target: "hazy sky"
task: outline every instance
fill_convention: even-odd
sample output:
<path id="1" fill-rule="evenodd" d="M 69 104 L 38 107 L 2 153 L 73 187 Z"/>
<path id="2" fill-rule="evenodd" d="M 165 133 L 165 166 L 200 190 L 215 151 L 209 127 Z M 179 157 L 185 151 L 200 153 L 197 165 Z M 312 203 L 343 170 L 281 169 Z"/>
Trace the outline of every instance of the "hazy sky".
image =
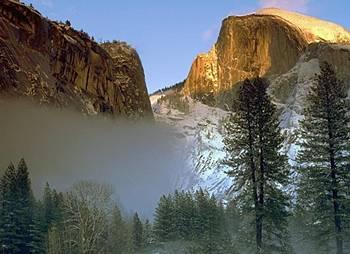
<path id="1" fill-rule="evenodd" d="M 148 88 L 150 92 L 167 85 L 173 84 L 186 78 L 194 57 L 199 53 L 208 51 L 216 40 L 222 19 L 227 15 L 248 13 L 262 7 L 273 6 L 294 10 L 335 22 L 350 29 L 350 19 L 348 19 L 350 4 L 350 0 L 24 0 L 24 2 L 33 4 L 43 15 L 55 20 L 69 20 L 76 29 L 82 29 L 95 37 L 96 41 L 117 39 L 126 41 L 138 50 L 144 66 Z"/>

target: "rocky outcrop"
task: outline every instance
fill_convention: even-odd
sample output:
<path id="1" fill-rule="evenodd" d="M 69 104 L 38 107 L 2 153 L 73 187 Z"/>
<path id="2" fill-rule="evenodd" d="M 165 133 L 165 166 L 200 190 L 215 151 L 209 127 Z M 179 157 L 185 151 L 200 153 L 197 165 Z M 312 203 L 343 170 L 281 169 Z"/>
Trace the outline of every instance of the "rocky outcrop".
<path id="1" fill-rule="evenodd" d="M 255 15 L 229 17 L 224 20 L 217 43 L 208 55 L 201 55 L 196 59 L 188 76 L 184 90 L 185 94 L 194 95 L 200 91 L 206 90 L 208 92 L 212 91 L 216 94 L 227 91 L 237 83 L 247 78 L 251 78 L 257 76 L 265 76 L 278 75 L 284 73 L 294 66 L 305 49 L 307 44 L 300 30 L 291 26 L 285 21 L 275 16 L 259 15 Z M 202 69 L 209 70 L 209 73 L 201 73 Z M 212 68 L 204 68 L 201 66 L 209 66 Z"/>
<path id="2" fill-rule="evenodd" d="M 187 94 L 191 94 L 195 95 L 207 93 L 215 93 L 216 90 L 218 90 L 218 66 L 217 51 L 215 45 L 208 54 L 202 54 L 198 55 L 191 67 L 190 74 L 185 82 L 184 90 Z"/>
<path id="3" fill-rule="evenodd" d="M 350 33 L 344 28 L 336 24 L 300 14 L 272 8 L 259 10 L 256 14 L 244 16 L 234 16 L 226 18 L 223 22 L 218 39 L 212 50 L 207 54 L 202 54 L 197 57 L 193 64 L 184 87 L 184 93 L 193 97 L 204 94 L 212 94 L 217 95 L 229 91 L 244 79 L 259 76 L 267 77 L 272 80 L 286 73 L 293 68 L 302 57 L 316 58 L 320 61 L 327 61 L 339 67 L 339 71 L 345 75 L 349 72 L 343 67 L 348 65 L 348 58 L 346 44 L 350 44 Z"/>
<path id="4" fill-rule="evenodd" d="M 114 81 L 118 85 L 123 105 L 127 112 L 136 112 L 144 114 L 149 114 L 149 110 L 151 106 L 146 87 L 145 78 L 143 67 L 140 58 L 135 49 L 132 48 L 125 43 L 121 42 L 116 42 L 112 43 L 105 43 L 100 45 L 109 53 L 113 60 L 112 73 Z"/>
<path id="5" fill-rule="evenodd" d="M 345 81 L 350 81 L 350 44 L 342 44 L 316 43 L 312 43 L 308 48 L 305 54 L 305 58 L 302 59 L 302 61 L 310 61 L 313 59 L 318 59 L 320 63 L 326 61 L 333 65 L 336 71 L 339 78 Z"/>
<path id="6" fill-rule="evenodd" d="M 96 114 L 102 112 L 127 116 L 132 115 L 143 116 L 152 114 L 141 62 L 136 52 L 124 44 L 116 43 L 112 46 L 119 49 L 114 52 L 108 52 L 85 33 L 74 30 L 68 22 L 64 24 L 51 21 L 43 17 L 33 8 L 12 0 L 1 0 L 0 5 L 0 92 L 2 96 L 23 96 L 32 98 L 40 103 L 51 104 L 63 107 L 67 106 L 74 107 L 88 114 Z"/>
<path id="7" fill-rule="evenodd" d="M 350 95 L 350 45 L 340 44 L 318 43 L 312 43 L 307 49 L 298 62 L 293 68 L 286 73 L 271 80 L 271 84 L 269 90 L 275 102 L 280 106 L 284 105 L 285 108 L 292 111 L 297 114 L 302 115 L 304 108 L 306 96 L 308 94 L 311 84 L 315 82 L 316 75 L 320 73 L 320 64 L 326 61 L 334 67 L 338 77 L 348 87 Z"/>

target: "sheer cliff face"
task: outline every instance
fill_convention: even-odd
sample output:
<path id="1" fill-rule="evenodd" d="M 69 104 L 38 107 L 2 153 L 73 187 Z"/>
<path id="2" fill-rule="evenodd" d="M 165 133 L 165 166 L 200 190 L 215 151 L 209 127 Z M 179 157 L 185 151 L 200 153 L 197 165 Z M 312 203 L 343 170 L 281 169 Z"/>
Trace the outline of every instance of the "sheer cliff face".
<path id="1" fill-rule="evenodd" d="M 322 55 L 320 48 L 326 47 L 317 44 L 350 43 L 350 33 L 342 27 L 335 24 L 299 14 L 277 9 L 262 9 L 256 14 L 244 16 L 234 16 L 226 18 L 223 22 L 217 42 L 211 51 L 207 54 L 202 54 L 197 57 L 192 66 L 183 90 L 186 95 L 194 96 L 205 93 L 219 94 L 229 90 L 242 80 L 258 76 L 263 76 L 272 79 L 290 71 L 305 53 L 312 54 L 308 57 L 318 58 L 322 61 L 327 60 L 333 63 L 341 69 L 344 57 L 341 51 L 334 49 L 322 50 Z"/>
<path id="2" fill-rule="evenodd" d="M 109 53 L 90 38 L 86 33 L 76 31 L 69 26 L 50 21 L 44 18 L 33 9 L 12 0 L 2 0 L 0 4 L 0 92 L 2 96 L 29 97 L 41 103 L 53 104 L 62 107 L 67 106 L 74 107 L 83 112 L 90 114 L 105 112 L 117 115 L 132 115 L 143 116 L 152 114 L 146 88 L 142 66 L 136 51 L 125 45 L 118 42 L 113 46 L 120 49 L 115 52 Z"/>
<path id="3" fill-rule="evenodd" d="M 140 58 L 135 49 L 131 48 L 131 47 L 124 43 L 105 43 L 101 45 L 109 54 L 112 58 L 113 65 L 112 68 L 113 79 L 115 84 L 118 84 L 120 95 L 123 105 L 127 112 L 138 112 L 144 114 L 148 114 L 151 110 L 151 106 L 146 86 L 144 72 L 142 64 Z"/>
<path id="4" fill-rule="evenodd" d="M 187 79 L 185 83 L 184 88 L 185 93 L 189 95 L 189 94 L 193 95 L 207 93 L 215 93 L 218 89 L 218 66 L 217 51 L 215 45 L 208 54 L 202 54 L 198 55 L 191 67 L 190 74 Z"/>
<path id="5" fill-rule="evenodd" d="M 239 82 L 247 78 L 251 78 L 257 76 L 264 76 L 284 73 L 294 66 L 302 53 L 306 49 L 307 44 L 299 30 L 291 26 L 285 21 L 274 16 L 262 15 L 251 15 L 240 17 L 230 17 L 224 20 L 217 43 L 208 55 L 200 55 L 195 61 L 187 80 L 184 90 L 186 94 L 194 95 L 200 91 L 214 92 L 216 94 L 226 91 Z M 206 69 L 209 73 L 203 74 L 201 69 Z M 212 68 L 204 68 L 201 66 L 212 66 Z M 208 80 L 208 76 L 213 78 Z"/>

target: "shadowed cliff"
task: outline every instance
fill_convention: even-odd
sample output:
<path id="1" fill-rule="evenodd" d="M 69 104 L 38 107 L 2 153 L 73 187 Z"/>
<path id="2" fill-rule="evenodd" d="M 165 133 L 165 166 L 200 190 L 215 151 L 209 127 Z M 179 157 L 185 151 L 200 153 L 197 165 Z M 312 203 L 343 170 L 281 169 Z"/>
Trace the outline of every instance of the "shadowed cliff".
<path id="1" fill-rule="evenodd" d="M 117 42 L 113 43 L 114 47 L 120 48 L 117 52 L 106 51 L 84 32 L 74 30 L 68 21 L 64 24 L 48 20 L 33 8 L 12 0 L 1 0 L 0 6 L 0 91 L 2 96 L 23 97 L 29 97 L 42 104 L 49 104 L 61 107 L 72 106 L 80 111 L 90 114 L 97 114 L 103 112 L 126 116 L 152 116 L 142 65 L 136 51 L 123 43 Z"/>

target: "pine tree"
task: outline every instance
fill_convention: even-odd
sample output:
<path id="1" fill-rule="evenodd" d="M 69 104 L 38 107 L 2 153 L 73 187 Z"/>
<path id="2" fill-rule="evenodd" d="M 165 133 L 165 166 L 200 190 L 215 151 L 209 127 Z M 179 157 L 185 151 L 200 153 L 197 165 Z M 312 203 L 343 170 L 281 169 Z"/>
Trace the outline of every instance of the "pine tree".
<path id="1" fill-rule="evenodd" d="M 168 196 L 163 195 L 160 199 L 158 206 L 156 209 L 155 214 L 154 231 L 155 235 L 159 241 L 169 241 L 174 239 L 175 230 L 174 225 L 174 203 L 172 198 L 170 195 Z"/>
<path id="2" fill-rule="evenodd" d="M 31 185 L 28 168 L 24 159 L 21 159 L 18 165 L 16 182 L 17 188 L 17 209 L 16 207 L 17 215 L 17 223 L 16 228 L 21 239 L 20 245 L 21 253 L 42 253 L 43 249 L 42 234 L 40 230 L 40 217 L 38 216 L 39 212 L 38 210 L 39 208 L 36 203 L 32 192 Z"/>
<path id="3" fill-rule="evenodd" d="M 350 176 L 349 165 L 350 161 L 349 100 L 346 99 L 347 95 L 344 84 L 337 79 L 334 69 L 327 63 L 323 63 L 321 67 L 321 72 L 311 90 L 307 98 L 307 105 L 304 112 L 305 119 L 301 121 L 300 141 L 301 150 L 298 156 L 300 178 L 298 192 L 298 204 L 299 210 L 303 215 L 306 220 L 309 235 L 316 239 L 316 245 L 320 247 L 318 252 L 330 253 L 330 250 L 336 248 L 338 254 L 344 253 L 344 239 L 346 224 L 348 224 L 350 219 L 349 212 L 345 210 L 349 205 L 349 190 Z M 333 244 L 328 241 L 330 235 L 334 240 Z"/>
<path id="4" fill-rule="evenodd" d="M 195 228 L 195 224 L 197 215 L 197 211 L 195 201 L 191 192 L 187 192 L 184 197 L 185 223 L 186 223 L 184 228 L 185 232 L 184 234 L 185 236 L 185 240 L 190 240 L 188 241 L 195 239 L 196 235 Z"/>
<path id="5" fill-rule="evenodd" d="M 20 242 L 19 247 L 22 253 L 30 253 L 30 246 L 32 239 L 30 230 L 33 225 L 33 208 L 34 208 L 32 191 L 31 191 L 29 175 L 28 169 L 25 162 L 22 158 L 18 165 L 16 180 L 17 190 L 17 203 L 16 207 L 17 217 L 17 222 L 16 229 L 17 233 L 20 238 Z"/>
<path id="6" fill-rule="evenodd" d="M 1 181 L 2 197 L 2 210 L 3 226 L 1 232 L 1 241 L 4 254 L 5 253 L 19 253 L 23 254 L 30 253 L 42 253 L 42 243 L 41 234 L 39 228 L 39 221 L 34 216 L 36 206 L 31 187 L 28 169 L 24 159 L 20 160 L 17 171 L 11 163 Z"/>
<path id="7" fill-rule="evenodd" d="M 11 163 L 5 172 L 1 180 L 1 199 L 2 203 L 0 213 L 1 211 L 1 220 L 2 224 L 0 228 L 0 239 L 2 251 L 4 253 L 19 253 L 19 238 L 17 234 L 16 226 L 17 224 L 15 211 L 17 200 L 16 189 L 17 191 L 16 181 L 17 173 L 15 168 L 13 164 Z"/>
<path id="8" fill-rule="evenodd" d="M 193 222 L 195 210 L 195 206 L 194 201 L 190 193 L 175 191 L 174 198 L 174 215 L 173 215 L 175 231 L 175 235 L 177 239 L 186 240 L 191 240 L 193 236 Z"/>
<path id="9" fill-rule="evenodd" d="M 234 241 L 236 240 L 240 226 L 240 222 L 241 216 L 234 200 L 231 200 L 227 205 L 225 211 L 225 231 L 227 231 L 231 239 Z"/>
<path id="10" fill-rule="evenodd" d="M 112 211 L 112 215 L 110 228 L 108 236 L 108 253 L 130 253 L 132 252 L 130 244 L 129 233 L 129 231 L 125 222 L 122 217 L 122 215 L 120 210 L 116 205 Z"/>
<path id="11" fill-rule="evenodd" d="M 238 209 L 234 200 L 231 200 L 226 206 L 225 210 L 224 211 L 224 224 L 223 228 L 224 232 L 224 246 L 227 254 L 230 250 L 232 253 L 232 249 L 235 249 L 235 245 L 237 245 L 239 233 L 239 230 L 241 225 L 240 221 L 242 217 L 242 215 L 240 214 Z"/>
<path id="12" fill-rule="evenodd" d="M 135 251 L 135 252 L 139 252 L 142 249 L 143 245 L 143 226 L 141 221 L 137 213 L 135 213 L 133 218 L 132 231 L 132 237 L 133 247 Z"/>
<path id="13" fill-rule="evenodd" d="M 219 247 L 222 242 L 223 222 L 223 213 L 219 206 L 215 196 L 210 197 L 207 191 L 201 189 L 195 192 L 195 197 L 197 212 L 195 226 L 196 234 L 197 238 L 193 240 L 197 241 L 201 248 L 201 253 L 219 253 Z"/>
<path id="14" fill-rule="evenodd" d="M 231 158 L 227 163 L 233 168 L 228 174 L 234 178 L 235 183 L 232 190 L 238 193 L 239 206 L 243 209 L 245 214 L 251 214 L 254 218 L 254 228 L 257 253 L 273 251 L 280 253 L 286 253 L 291 250 L 288 243 L 287 222 L 289 198 L 282 188 L 288 184 L 289 174 L 289 168 L 286 156 L 280 153 L 283 142 L 283 138 L 280 131 L 276 108 L 267 93 L 268 84 L 266 80 L 260 78 L 256 78 L 252 80 L 245 80 L 240 90 L 235 112 L 230 118 L 226 125 L 227 135 L 224 140 L 227 151 L 231 154 Z"/>
<path id="15" fill-rule="evenodd" d="M 143 242 L 144 246 L 146 246 L 150 245 L 153 241 L 152 229 L 152 225 L 148 219 L 147 219 L 144 224 L 143 229 L 144 229 L 143 232 Z"/>
<path id="16" fill-rule="evenodd" d="M 50 226 L 54 219 L 54 207 L 52 191 L 49 184 L 47 182 L 44 189 L 43 200 L 43 205 L 42 203 L 43 209 L 43 231 L 46 232 L 47 232 Z"/>
<path id="17" fill-rule="evenodd" d="M 57 224 L 61 224 L 62 221 L 64 216 L 63 207 L 64 206 L 63 204 L 64 200 L 63 193 L 59 192 L 59 194 L 54 188 L 51 192 L 53 209 L 52 222 L 50 223 L 54 225 Z"/>

